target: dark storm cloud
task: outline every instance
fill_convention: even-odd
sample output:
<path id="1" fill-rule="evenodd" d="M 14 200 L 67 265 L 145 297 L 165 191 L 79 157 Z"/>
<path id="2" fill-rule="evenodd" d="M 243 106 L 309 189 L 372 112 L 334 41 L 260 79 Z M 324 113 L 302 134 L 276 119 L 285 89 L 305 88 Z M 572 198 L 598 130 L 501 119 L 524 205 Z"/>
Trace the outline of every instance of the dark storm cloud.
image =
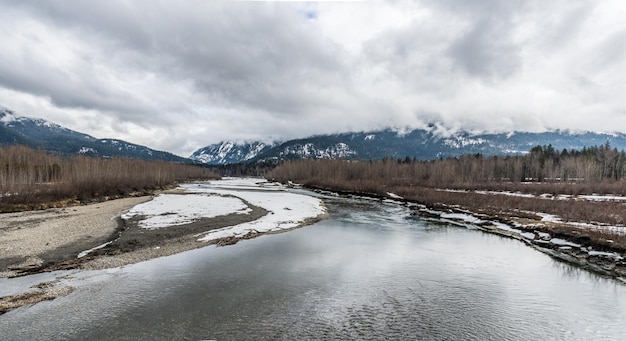
<path id="1" fill-rule="evenodd" d="M 3 54 L 0 58 L 0 85 L 5 87 L 38 95 L 48 97 L 53 104 L 62 107 L 66 107 L 120 111 L 128 113 L 145 113 L 151 110 L 138 103 L 130 94 L 114 90 L 97 81 L 92 80 L 98 76 L 96 70 L 81 69 L 82 74 L 71 73 L 57 68 L 44 67 L 39 63 L 30 59 L 34 56 L 25 56 L 19 60 L 12 60 Z M 92 78 L 89 82 L 84 77 Z"/>
<path id="2" fill-rule="evenodd" d="M 163 3 L 156 1 L 134 1 L 123 6 L 115 5 L 110 2 L 87 3 L 83 1 L 46 2 L 43 6 L 29 4 L 28 10 L 61 27 L 80 30 L 86 39 L 97 39 L 102 52 L 121 60 L 127 65 L 164 75 L 174 81 L 191 80 L 195 89 L 229 105 L 252 107 L 280 113 L 301 113 L 315 106 L 318 99 L 310 99 L 307 93 L 310 87 L 317 88 L 319 82 L 341 83 L 343 70 L 336 49 L 323 41 L 304 23 L 299 22 L 298 13 L 288 8 L 258 3 L 242 7 L 224 2 L 193 2 L 194 6 L 185 6 L 163 9 Z M 57 103 L 71 105 L 75 102 L 70 98 L 63 98 L 63 88 L 51 95 Z"/>

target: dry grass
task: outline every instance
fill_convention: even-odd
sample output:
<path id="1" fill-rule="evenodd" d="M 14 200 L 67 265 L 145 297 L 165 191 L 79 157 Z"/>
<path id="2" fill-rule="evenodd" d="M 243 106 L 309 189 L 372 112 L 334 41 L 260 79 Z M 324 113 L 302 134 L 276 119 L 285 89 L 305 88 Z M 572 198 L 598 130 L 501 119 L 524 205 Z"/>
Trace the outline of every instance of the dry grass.
<path id="1" fill-rule="evenodd" d="M 588 228 L 563 224 L 553 224 L 550 228 L 552 232 L 573 238 L 592 238 L 596 243 L 606 244 L 607 239 L 613 241 L 612 247 L 626 250 L 626 237 L 602 227 L 603 224 L 622 226 L 626 224 L 626 208 L 623 202 L 611 201 L 561 200 L 488 193 L 478 193 L 474 190 L 519 192 L 537 195 L 547 193 L 556 195 L 561 194 L 575 195 L 582 194 L 622 194 L 626 186 L 626 182 L 613 180 L 595 183 L 520 183 L 500 182 L 487 180 L 459 183 L 442 178 L 436 183 L 431 179 L 442 174 L 423 174 L 419 177 L 406 176 L 420 166 L 387 161 L 365 162 L 353 162 L 333 160 L 312 161 L 308 160 L 283 164 L 267 174 L 268 178 L 283 182 L 290 181 L 300 183 L 308 187 L 377 196 L 386 196 L 390 192 L 399 195 L 407 200 L 435 208 L 448 207 L 458 207 L 474 212 L 487 214 L 493 216 L 506 216 L 527 217 L 539 222 L 540 218 L 531 212 L 538 212 L 554 215 L 567 222 L 581 222 L 594 224 L 594 228 Z M 442 191 L 443 187 L 451 189 L 458 189 L 466 191 Z M 435 184 L 450 184 L 438 188 Z"/>
<path id="2" fill-rule="evenodd" d="M 124 197 L 158 189 L 166 188 L 177 182 L 193 179 L 209 179 L 218 177 L 215 173 L 203 167 L 160 161 L 149 161 L 134 159 L 116 158 L 106 159 L 82 156 L 65 157 L 57 155 L 52 155 L 21 146 L 0 147 L 0 212 L 5 212 L 67 205 L 69 203 L 78 201 L 82 202 L 105 199 L 111 197 Z"/>

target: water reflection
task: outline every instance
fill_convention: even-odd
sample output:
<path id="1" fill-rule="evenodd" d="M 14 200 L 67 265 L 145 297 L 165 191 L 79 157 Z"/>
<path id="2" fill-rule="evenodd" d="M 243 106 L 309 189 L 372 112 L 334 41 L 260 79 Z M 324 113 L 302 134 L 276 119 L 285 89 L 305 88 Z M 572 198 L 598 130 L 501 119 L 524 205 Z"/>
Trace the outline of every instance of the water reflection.
<path id="1" fill-rule="evenodd" d="M 0 334 L 9 339 L 196 339 L 528 339 L 619 339 L 626 331 L 626 293 L 623 285 L 556 261 L 516 241 L 409 217 L 408 209 L 399 205 L 354 199 L 327 199 L 331 218 L 317 224 L 287 233 L 262 237 L 225 248 L 210 247 L 106 272 L 83 273 L 77 281 L 79 289 L 68 297 L 8 313 L 0 318 Z"/>

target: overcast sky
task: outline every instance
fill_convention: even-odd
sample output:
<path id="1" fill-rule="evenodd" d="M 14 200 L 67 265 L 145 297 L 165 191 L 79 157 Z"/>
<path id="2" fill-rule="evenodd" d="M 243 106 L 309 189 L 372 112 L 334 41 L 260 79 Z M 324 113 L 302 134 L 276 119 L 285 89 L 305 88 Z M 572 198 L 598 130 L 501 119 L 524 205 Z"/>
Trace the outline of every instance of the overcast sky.
<path id="1" fill-rule="evenodd" d="M 303 137 L 315 134 L 386 128 L 416 128 L 434 121 L 450 129 L 497 132 L 516 130 L 533 131 L 560 129 L 626 132 L 626 0 L 563 0 L 491 0 L 477 1 L 461 0 L 304 2 L 124 0 L 91 1 L 77 0 L 51 1 L 28 1 L 0 0 L 0 104 L 23 116 L 40 117 L 99 138 L 117 138 L 186 156 L 200 147 L 223 140 L 270 140 Z"/>

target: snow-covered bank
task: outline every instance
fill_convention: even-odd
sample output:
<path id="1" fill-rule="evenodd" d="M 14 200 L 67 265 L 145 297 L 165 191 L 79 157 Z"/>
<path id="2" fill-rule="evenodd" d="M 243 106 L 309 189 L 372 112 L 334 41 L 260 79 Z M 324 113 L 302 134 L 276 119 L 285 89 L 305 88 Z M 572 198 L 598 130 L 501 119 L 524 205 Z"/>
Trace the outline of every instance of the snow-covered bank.
<path id="1" fill-rule="evenodd" d="M 152 201 L 136 206 L 121 217 L 127 221 L 133 219 L 138 220 L 138 227 L 148 229 L 174 228 L 176 226 L 192 223 L 204 218 L 209 218 L 231 214 L 248 214 L 251 210 L 250 204 L 265 209 L 269 213 L 259 219 L 241 224 L 226 227 L 197 234 L 198 240 L 204 242 L 214 241 L 226 238 L 242 238 L 250 234 L 257 234 L 275 232 L 294 228 L 305 224 L 321 217 L 326 214 L 326 209 L 321 200 L 311 196 L 289 192 L 285 186 L 257 178 L 225 178 L 227 179 L 198 183 L 184 184 L 179 189 L 182 193 L 161 194 Z"/>
<path id="2" fill-rule="evenodd" d="M 142 217 L 138 224 L 139 227 L 147 229 L 155 229 L 191 223 L 202 218 L 209 218 L 233 213 L 242 214 L 250 213 L 250 208 L 240 198 L 214 195 L 200 194 L 161 194 L 150 201 L 133 207 L 128 213 L 122 215 L 122 219 L 127 220 L 137 217 Z"/>
<path id="3" fill-rule="evenodd" d="M 186 192 L 238 197 L 253 205 L 264 208 L 270 213 L 257 220 L 233 226 L 211 231 L 199 237 L 200 241 L 206 242 L 231 237 L 240 238 L 250 234 L 275 232 L 295 228 L 318 218 L 326 214 L 326 209 L 321 200 L 310 196 L 288 192 L 285 187 L 262 179 L 248 178 L 246 179 L 228 179 L 203 183 L 182 185 Z"/>
<path id="4" fill-rule="evenodd" d="M 602 251 L 594 250 L 592 246 L 566 240 L 541 230 L 539 224 L 523 224 L 517 221 L 503 222 L 500 218 L 483 215 L 457 209 L 452 212 L 436 211 L 419 204 L 415 214 L 426 218 L 449 222 L 462 226 L 516 239 L 526 243 L 534 248 L 555 258 L 584 267 L 592 271 L 614 277 L 626 283 L 626 271 L 624 271 L 625 258 L 623 253 L 610 251 Z M 580 227 L 581 223 L 575 223 L 563 222 L 556 216 L 540 213 L 534 213 L 540 216 L 543 223 L 552 223 L 569 224 Z M 616 233 L 622 233 L 622 227 L 616 227 L 610 230 Z M 585 228 L 593 228 L 593 224 L 584 224 Z"/>
<path id="5" fill-rule="evenodd" d="M 437 191 L 455 193 L 473 193 L 487 195 L 496 195 L 543 199 L 548 200 L 571 200 L 575 201 L 579 200 L 600 202 L 605 201 L 623 202 L 626 201 L 626 196 L 614 195 L 593 194 L 589 195 L 577 195 L 559 194 L 555 195 L 550 193 L 546 193 L 539 195 L 528 193 L 505 191 L 472 190 L 462 190 L 441 188 L 443 189 L 436 189 Z"/>
<path id="6" fill-rule="evenodd" d="M 339 191 L 344 195 L 385 202 L 394 202 L 405 205 L 413 210 L 413 215 L 439 222 L 449 223 L 471 229 L 479 230 L 519 240 L 540 251 L 562 260 L 575 264 L 592 271 L 613 277 L 626 283 L 626 254 L 620 246 L 614 246 L 612 238 L 621 238 L 626 232 L 626 227 L 622 225 L 613 225 L 598 223 L 587 223 L 564 221 L 557 216 L 539 212 L 534 212 L 511 209 L 510 211 L 492 211 L 486 210 L 478 213 L 459 206 L 451 206 L 441 203 L 428 207 L 415 201 L 409 200 L 396 201 L 396 195 L 390 191 L 383 195 L 371 195 L 355 192 Z M 504 195 L 519 195 L 505 192 Z M 445 191 L 456 192 L 456 190 L 442 190 Z M 597 200 L 606 200 L 606 196 Z M 614 196 L 609 200 L 617 200 Z M 332 190 L 325 187 L 324 191 Z"/>
<path id="7" fill-rule="evenodd" d="M 104 208 L 121 201 L 114 201 L 91 207 L 89 217 L 104 213 L 107 222 L 113 226 L 100 238 L 90 238 L 105 229 L 101 225 L 85 223 L 82 219 L 74 222 L 77 209 L 67 212 L 68 218 L 58 222 L 65 232 L 70 231 L 68 225 L 83 227 L 94 226 L 98 229 L 82 229 L 82 234 L 76 233 L 75 251 L 56 262 L 45 263 L 36 267 L 30 266 L 21 274 L 81 268 L 94 270 L 116 268 L 156 258 L 168 256 L 203 247 L 211 243 L 222 245 L 231 244 L 240 240 L 268 233 L 274 233 L 302 226 L 322 218 L 327 212 L 322 200 L 308 195 L 301 190 L 296 193 L 290 192 L 286 187 L 260 179 L 247 178 L 186 184 L 177 189 L 159 194 L 150 201 L 146 198 L 135 198 L 133 206 L 113 205 L 119 208 L 110 212 Z M 29 281 L 16 279 L 10 283 L 16 283 L 15 288 L 9 288 L 7 282 L 1 280 L 0 314 L 14 308 L 69 294 L 73 288 L 66 286 L 60 279 L 64 272 L 52 280 L 38 281 L 40 287 L 32 288 Z M 42 235 L 50 242 L 52 236 L 57 236 L 61 242 L 73 236 L 67 233 L 57 234 L 49 231 L 48 226 L 40 232 L 33 230 L 28 235 L 29 239 Z M 15 224 L 27 219 L 32 225 L 34 212 L 16 215 Z M 58 218 L 61 212 L 49 212 L 52 216 L 44 215 L 46 224 L 42 221 L 41 225 L 49 225 L 52 218 Z M 19 232 L 24 229 L 11 229 L 12 233 L 4 233 L 5 240 L 16 241 L 13 231 Z M 121 217 L 124 223 L 122 228 L 114 217 Z M 14 221 L 7 218 L 2 221 L 6 225 Z M 68 249 L 62 243 L 59 252 Z M 4 262 L 12 265 L 9 260 Z"/>

